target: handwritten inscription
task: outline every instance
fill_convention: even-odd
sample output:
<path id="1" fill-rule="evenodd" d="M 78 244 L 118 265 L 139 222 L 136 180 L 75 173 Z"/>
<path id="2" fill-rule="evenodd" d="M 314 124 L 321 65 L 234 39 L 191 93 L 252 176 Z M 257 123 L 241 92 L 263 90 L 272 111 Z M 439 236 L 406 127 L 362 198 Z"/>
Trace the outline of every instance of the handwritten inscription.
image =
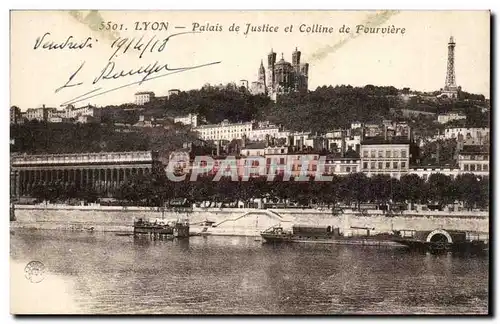
<path id="1" fill-rule="evenodd" d="M 155 52 L 159 53 L 164 52 L 167 48 L 167 43 L 177 36 L 194 34 L 197 32 L 180 32 L 161 39 L 157 39 L 156 34 L 149 38 L 144 35 L 139 38 L 118 38 L 110 45 L 113 52 L 104 66 L 88 84 L 96 85 L 105 81 L 110 81 L 130 77 L 139 76 L 139 78 L 129 83 L 116 88 L 92 95 L 92 97 L 135 84 L 139 85 L 147 81 L 172 74 L 186 71 L 220 63 L 220 61 L 216 61 L 198 65 L 192 65 L 180 67 L 172 67 L 171 63 L 166 63 L 155 60 L 154 62 L 144 63 L 137 67 L 132 68 L 125 66 L 120 67 L 113 59 L 119 54 L 134 53 L 139 53 L 139 58 L 143 58 L 144 54 L 148 52 Z M 66 88 L 80 86 L 86 83 L 80 79 L 86 62 L 82 62 L 75 71 L 71 73 L 64 84 L 55 90 L 56 93 Z M 85 95 L 103 89 L 98 88 L 67 102 L 73 103 L 82 100 L 89 99 Z M 86 97 L 76 101 L 74 100 L 81 97 Z"/>
<path id="2" fill-rule="evenodd" d="M 332 25 L 317 23 L 297 23 L 284 26 L 270 23 L 256 24 L 249 22 L 224 25 L 217 22 L 193 22 L 189 24 L 179 24 L 173 25 L 165 21 L 136 21 L 128 24 L 114 21 L 100 21 L 96 30 L 103 31 L 113 31 L 120 32 L 116 34 L 110 47 L 111 53 L 103 67 L 97 70 L 87 82 L 82 81 L 82 71 L 85 66 L 85 61 L 81 62 L 76 70 L 70 73 L 64 84 L 56 89 L 55 93 L 67 88 L 80 86 L 87 84 L 95 86 L 104 82 L 127 78 L 132 81 L 117 88 L 91 95 L 92 97 L 135 84 L 141 84 L 146 81 L 172 74 L 221 63 L 220 61 L 216 61 L 193 66 L 176 67 L 172 64 L 156 60 L 138 64 L 134 67 L 126 66 L 120 66 L 115 60 L 118 56 L 127 54 L 137 54 L 138 58 L 142 59 L 149 53 L 164 53 L 170 45 L 171 40 L 183 35 L 212 32 L 219 32 L 240 33 L 247 38 L 251 34 L 276 33 L 291 33 L 295 32 L 312 35 L 317 34 L 371 34 L 402 35 L 406 34 L 406 29 L 392 25 L 374 27 L 370 25 Z M 35 39 L 33 50 L 83 50 L 97 45 L 98 39 L 90 37 L 83 39 L 77 39 L 73 36 L 69 36 L 63 39 L 56 39 L 49 31 Z M 130 26 L 133 31 L 155 31 L 149 35 L 145 34 L 138 36 L 123 35 L 121 32 L 126 32 Z M 170 29 L 188 31 L 173 33 L 166 37 L 160 35 Z M 82 100 L 89 98 L 89 94 L 103 89 L 99 87 L 73 99 L 88 96 Z"/>
<path id="3" fill-rule="evenodd" d="M 55 50 L 62 50 L 68 48 L 68 49 L 79 50 L 86 48 L 92 48 L 92 41 L 99 42 L 96 38 L 94 41 L 92 37 L 88 37 L 83 41 L 78 41 L 72 36 L 67 37 L 64 41 L 58 41 L 50 40 L 51 33 L 47 32 L 42 36 L 37 38 L 34 45 L 34 50 L 40 49 Z"/>

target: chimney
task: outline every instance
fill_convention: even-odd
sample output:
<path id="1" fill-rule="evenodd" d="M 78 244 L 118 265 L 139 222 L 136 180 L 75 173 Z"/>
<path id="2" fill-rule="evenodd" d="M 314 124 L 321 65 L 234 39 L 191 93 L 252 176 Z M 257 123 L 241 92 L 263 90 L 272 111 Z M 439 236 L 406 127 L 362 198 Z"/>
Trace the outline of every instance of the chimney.
<path id="1" fill-rule="evenodd" d="M 220 149 L 221 143 L 220 145 L 220 140 L 217 140 L 216 145 L 216 156 L 220 156 Z"/>
<path id="2" fill-rule="evenodd" d="M 384 125 L 384 139 L 386 142 L 387 138 L 387 127 L 388 126 Z"/>

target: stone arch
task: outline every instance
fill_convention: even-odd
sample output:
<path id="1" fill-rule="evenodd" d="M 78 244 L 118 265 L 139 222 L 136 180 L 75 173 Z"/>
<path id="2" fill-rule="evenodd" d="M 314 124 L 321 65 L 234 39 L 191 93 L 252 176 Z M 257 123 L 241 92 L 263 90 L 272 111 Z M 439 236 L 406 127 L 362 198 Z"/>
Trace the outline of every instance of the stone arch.
<path id="1" fill-rule="evenodd" d="M 453 243 L 453 240 L 451 236 L 447 231 L 439 229 L 436 229 L 428 234 L 426 240 L 426 242 L 432 242 L 432 238 L 437 235 L 441 235 L 447 238 L 447 243 Z"/>

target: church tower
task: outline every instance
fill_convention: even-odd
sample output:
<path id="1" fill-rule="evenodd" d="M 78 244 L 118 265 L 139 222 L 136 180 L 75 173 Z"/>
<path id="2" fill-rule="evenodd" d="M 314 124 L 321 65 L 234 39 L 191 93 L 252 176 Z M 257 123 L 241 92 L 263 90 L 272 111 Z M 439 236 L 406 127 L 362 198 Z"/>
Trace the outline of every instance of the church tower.
<path id="1" fill-rule="evenodd" d="M 276 54 L 271 48 L 271 52 L 268 55 L 268 72 L 266 85 L 268 88 L 268 93 L 274 92 L 273 91 L 275 83 L 275 70 L 276 58 Z"/>
<path id="2" fill-rule="evenodd" d="M 301 53 L 302 52 L 298 51 L 297 46 L 295 50 L 292 54 L 292 64 L 297 71 L 299 70 L 300 63 Z"/>
<path id="3" fill-rule="evenodd" d="M 266 84 L 265 75 L 265 69 L 263 64 L 263 60 L 261 60 L 261 63 L 259 68 L 258 77 L 258 81 L 261 82 L 265 85 Z"/>

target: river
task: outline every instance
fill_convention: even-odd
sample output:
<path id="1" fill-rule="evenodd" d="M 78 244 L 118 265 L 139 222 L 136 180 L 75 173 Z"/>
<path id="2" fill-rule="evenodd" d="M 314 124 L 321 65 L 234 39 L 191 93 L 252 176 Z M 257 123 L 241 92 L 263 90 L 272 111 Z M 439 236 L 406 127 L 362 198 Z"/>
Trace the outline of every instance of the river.
<path id="1" fill-rule="evenodd" d="M 152 314 L 486 314 L 488 310 L 489 261 L 487 257 L 411 253 L 403 249 L 303 244 L 281 246 L 264 244 L 253 237 L 208 236 L 176 241 L 154 240 L 129 236 L 117 236 L 113 233 L 68 232 L 60 231 L 15 229 L 10 234 L 11 311 L 19 313 Z M 43 282 L 29 283 L 24 274 L 25 265 L 33 260 L 42 261 L 47 270 Z"/>

